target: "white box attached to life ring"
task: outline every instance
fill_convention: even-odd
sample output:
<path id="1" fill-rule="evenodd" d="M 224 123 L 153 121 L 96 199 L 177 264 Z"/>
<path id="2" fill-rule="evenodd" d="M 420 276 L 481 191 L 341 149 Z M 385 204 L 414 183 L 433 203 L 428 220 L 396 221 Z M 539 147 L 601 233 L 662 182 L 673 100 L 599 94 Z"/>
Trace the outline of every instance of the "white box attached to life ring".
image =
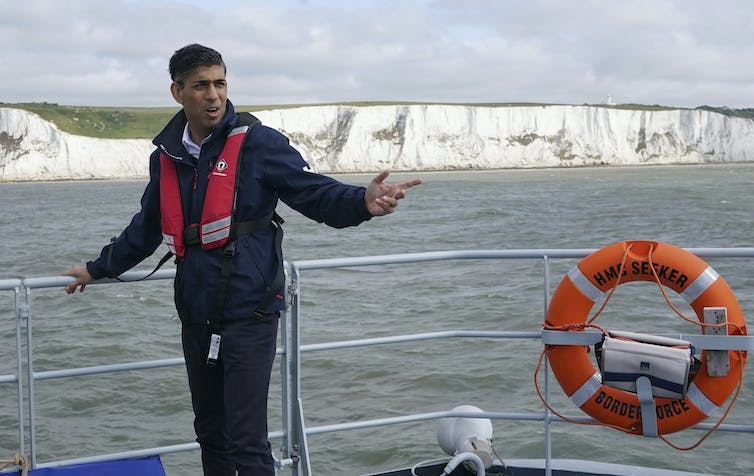
<path id="1" fill-rule="evenodd" d="M 601 368 L 603 384 L 619 389 L 636 393 L 636 380 L 643 375 L 650 380 L 653 397 L 663 398 L 685 398 L 689 380 L 690 367 L 693 360 L 693 348 L 688 341 L 632 332 L 618 331 L 609 331 L 602 342 L 601 351 Z"/>

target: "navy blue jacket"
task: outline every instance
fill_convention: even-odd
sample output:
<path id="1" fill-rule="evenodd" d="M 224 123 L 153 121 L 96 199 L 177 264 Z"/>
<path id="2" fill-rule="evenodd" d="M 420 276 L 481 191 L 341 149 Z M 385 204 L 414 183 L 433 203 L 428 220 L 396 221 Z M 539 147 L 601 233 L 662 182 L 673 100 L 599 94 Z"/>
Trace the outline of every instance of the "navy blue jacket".
<path id="1" fill-rule="evenodd" d="M 240 169 L 236 222 L 258 219 L 273 213 L 279 199 L 305 216 L 337 228 L 356 225 L 371 218 L 364 200 L 365 188 L 344 184 L 332 178 L 315 173 L 298 152 L 290 146 L 286 137 L 274 129 L 261 125 L 253 128 L 244 148 Z M 223 148 L 227 134 L 239 121 L 229 100 L 226 115 L 216 127 L 210 140 L 203 144 L 198 161 L 188 154 L 181 141 L 186 121 L 183 111 L 178 112 L 152 142 L 158 147 L 150 156 L 150 179 L 141 200 L 141 209 L 113 243 L 103 248 L 99 258 L 87 263 L 87 269 L 94 279 L 116 276 L 133 267 L 152 254 L 162 242 L 160 211 L 160 150 L 176 161 L 185 224 L 198 223 L 201 216 L 210 168 Z M 265 295 L 265 287 L 271 285 L 282 259 L 276 255 L 275 228 L 271 225 L 261 230 L 239 236 L 222 320 L 250 318 Z M 185 260 L 177 265 L 175 284 L 175 302 L 179 315 L 185 324 L 212 321 L 224 249 L 204 250 L 199 245 L 187 246 Z M 283 309 L 285 303 L 277 298 L 263 311 L 271 312 Z"/>

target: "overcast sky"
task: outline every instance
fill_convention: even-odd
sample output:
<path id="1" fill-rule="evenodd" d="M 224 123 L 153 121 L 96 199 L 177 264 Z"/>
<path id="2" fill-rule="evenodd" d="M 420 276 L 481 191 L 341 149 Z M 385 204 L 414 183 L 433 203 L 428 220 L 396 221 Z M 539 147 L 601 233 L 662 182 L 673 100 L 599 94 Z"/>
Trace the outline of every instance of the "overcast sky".
<path id="1" fill-rule="evenodd" d="M 434 0 L 26 0 L 20 1 L 0 0 L 0 102 L 51 102 L 68 105 L 115 106 L 174 106 L 169 94 L 168 59 L 177 48 L 196 41 L 221 51 L 228 66 L 229 98 L 238 105 L 360 101 L 602 103 L 610 95 L 614 102 L 690 107 L 709 105 L 739 108 L 754 107 L 754 1 L 748 0 Z"/>

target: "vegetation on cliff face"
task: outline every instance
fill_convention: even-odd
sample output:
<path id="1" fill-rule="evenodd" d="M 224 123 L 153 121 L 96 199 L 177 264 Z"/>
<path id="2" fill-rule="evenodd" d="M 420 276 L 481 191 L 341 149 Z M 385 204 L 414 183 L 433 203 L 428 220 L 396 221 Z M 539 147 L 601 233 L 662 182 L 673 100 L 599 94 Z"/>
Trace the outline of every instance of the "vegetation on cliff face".
<path id="1" fill-rule="evenodd" d="M 71 134 L 99 138 L 122 139 L 151 139 L 161 130 L 169 119 L 178 111 L 178 107 L 168 108 L 147 107 L 133 108 L 66 106 L 53 103 L 27 103 L 7 104 L 0 102 L 0 107 L 11 107 L 30 111 L 53 123 L 61 130 Z M 280 109 L 321 105 L 340 105 L 358 107 L 404 104 L 428 104 L 405 102 L 344 102 L 328 104 L 309 104 L 238 106 L 237 110 L 251 112 L 268 109 Z M 734 117 L 754 119 L 754 109 L 733 109 L 724 107 L 701 106 L 696 109 L 706 110 Z M 670 107 L 657 105 L 623 104 L 615 105 L 595 105 L 583 104 L 587 106 L 652 111 L 679 109 Z M 486 107 L 528 107 L 547 106 L 552 104 L 524 103 L 469 103 L 456 105 Z"/>
<path id="2" fill-rule="evenodd" d="M 733 109 L 725 107 L 718 107 L 708 106 L 704 105 L 697 108 L 697 109 L 706 110 L 723 114 L 728 116 L 741 118 L 754 119 L 754 109 L 750 108 L 742 109 Z"/>
<path id="3" fill-rule="evenodd" d="M 97 138 L 130 139 L 138 138 L 143 139 L 152 138 L 159 132 L 166 122 L 179 109 L 175 108 L 121 108 L 66 106 L 49 103 L 24 103 L 20 104 L 0 104 L 0 107 L 4 106 L 27 110 L 36 114 L 48 121 L 53 123 L 61 130 L 71 134 Z"/>

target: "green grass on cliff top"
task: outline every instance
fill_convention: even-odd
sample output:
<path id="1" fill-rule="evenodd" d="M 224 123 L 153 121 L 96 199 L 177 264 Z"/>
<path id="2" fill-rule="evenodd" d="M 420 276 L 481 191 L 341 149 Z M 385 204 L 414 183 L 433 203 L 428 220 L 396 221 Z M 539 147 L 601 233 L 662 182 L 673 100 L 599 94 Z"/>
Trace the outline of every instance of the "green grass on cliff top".
<path id="1" fill-rule="evenodd" d="M 150 108 L 146 107 L 134 108 L 68 106 L 49 103 L 28 103 L 10 104 L 0 103 L 0 107 L 10 107 L 28 110 L 53 123 L 62 131 L 77 135 L 100 138 L 125 139 L 152 139 L 180 108 Z M 754 109 L 734 109 L 703 106 L 697 109 L 705 109 L 733 116 L 754 119 Z M 545 106 L 549 104 L 527 103 L 471 103 L 458 105 L 484 107 L 527 107 Z M 299 104 L 293 105 L 237 106 L 237 110 L 252 112 L 262 110 L 321 105 L 326 104 Z M 426 104 L 428 103 L 394 102 L 346 102 L 327 104 L 359 107 L 364 107 L 380 105 L 395 105 Z M 594 105 L 600 107 L 608 107 L 621 109 L 658 110 L 671 110 L 676 108 L 654 105 L 621 104 L 616 106 Z"/>

